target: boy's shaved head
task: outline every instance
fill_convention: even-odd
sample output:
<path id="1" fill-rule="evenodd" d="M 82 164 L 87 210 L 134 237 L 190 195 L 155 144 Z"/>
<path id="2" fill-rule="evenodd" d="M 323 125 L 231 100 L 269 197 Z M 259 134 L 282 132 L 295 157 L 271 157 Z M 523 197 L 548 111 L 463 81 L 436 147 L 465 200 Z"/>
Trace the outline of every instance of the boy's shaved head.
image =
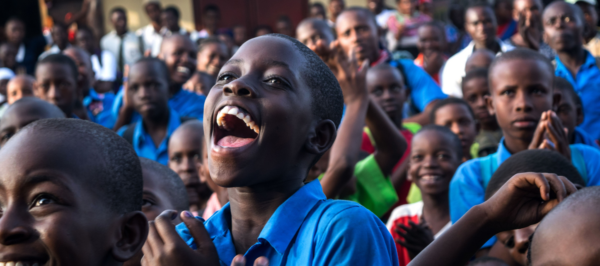
<path id="1" fill-rule="evenodd" d="M 25 112 L 31 113 L 42 114 L 46 117 L 51 118 L 64 118 L 65 114 L 56 106 L 40 99 L 35 97 L 25 97 L 18 100 L 11 105 L 7 109 L 2 120 L 0 120 L 0 124 L 6 122 L 7 114 Z"/>
<path id="2" fill-rule="evenodd" d="M 541 222 L 532 238 L 530 249 L 530 261 L 532 266 L 545 265 L 597 265 L 600 260 L 600 247 L 597 242 L 600 237 L 600 210 L 598 207 L 600 204 L 600 187 L 595 186 L 582 189 L 568 197 L 551 211 Z"/>
<path id="3" fill-rule="evenodd" d="M 500 165 L 491 178 L 485 192 L 485 198 L 488 199 L 506 183 L 510 178 L 519 173 L 529 172 L 542 173 L 553 173 L 560 176 L 564 176 L 574 184 L 584 188 L 586 184 L 578 171 L 569 160 L 557 152 L 547 150 L 535 149 L 518 152 L 510 157 Z"/>
<path id="4" fill-rule="evenodd" d="M 311 50 L 306 46 L 295 39 L 289 36 L 281 34 L 270 34 L 266 36 L 281 38 L 290 41 L 303 57 L 306 61 L 303 70 L 301 74 L 311 90 L 312 96 L 312 102 L 311 104 L 313 115 L 321 119 L 331 119 L 338 128 L 341 120 L 343 109 L 343 97 L 341 89 L 335 76 L 323 61 Z"/>
<path id="5" fill-rule="evenodd" d="M 44 64 L 60 64 L 68 66 L 75 81 L 79 80 L 78 79 L 79 74 L 78 72 L 78 68 L 76 64 L 72 59 L 67 56 L 63 54 L 52 54 L 47 56 L 41 60 L 37 62 L 36 68 Z"/>
<path id="6" fill-rule="evenodd" d="M 325 45 L 329 45 L 335 38 L 332 28 L 328 25 L 326 21 L 322 19 L 312 18 L 307 18 L 300 22 L 296 29 L 296 38 L 301 42 L 306 45 L 313 44 L 311 45 L 316 45 L 316 43 L 319 39 L 323 41 Z"/>
<path id="7" fill-rule="evenodd" d="M 71 148 L 78 147 L 83 150 L 81 153 L 90 157 L 81 158 L 81 163 L 90 168 L 90 176 L 86 177 L 85 183 L 96 191 L 111 210 L 118 214 L 141 210 L 142 190 L 143 179 L 140 164 L 138 157 L 130 144 L 111 130 L 97 124 L 88 121 L 77 119 L 43 119 L 30 124 L 13 137 L 2 149 L 5 149 L 12 145 L 22 145 L 32 139 L 42 139 L 58 148 L 69 142 Z"/>
<path id="8" fill-rule="evenodd" d="M 487 49 L 478 49 L 473 52 L 471 56 L 467 59 L 465 66 L 465 72 L 467 73 L 471 71 L 472 70 L 479 68 L 488 68 L 493 61 L 495 57 L 495 54 L 491 51 Z"/>
<path id="9" fill-rule="evenodd" d="M 552 75 L 554 78 L 554 68 L 552 64 L 549 59 L 540 53 L 539 52 L 524 48 L 517 48 L 501 55 L 495 58 L 489 68 L 489 77 L 490 83 L 493 78 L 494 70 L 502 63 L 514 60 L 525 60 L 538 61 L 542 63 Z"/>
<path id="10" fill-rule="evenodd" d="M 145 158 L 139 157 L 141 165 L 143 171 L 150 171 L 155 173 L 157 177 L 161 177 L 153 181 L 158 183 L 162 190 L 166 191 L 173 206 L 178 210 L 186 210 L 189 208 L 189 204 L 187 196 L 187 192 L 184 184 L 180 177 L 174 172 L 166 166 L 159 163 L 155 161 Z M 148 178 L 148 176 L 144 175 L 144 178 Z"/>

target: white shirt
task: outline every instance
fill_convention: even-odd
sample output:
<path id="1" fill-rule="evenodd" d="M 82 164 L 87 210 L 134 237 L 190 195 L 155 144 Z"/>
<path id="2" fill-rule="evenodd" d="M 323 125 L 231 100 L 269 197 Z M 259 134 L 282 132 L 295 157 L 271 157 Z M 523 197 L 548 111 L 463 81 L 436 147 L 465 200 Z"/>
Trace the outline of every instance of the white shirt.
<path id="1" fill-rule="evenodd" d="M 50 49 L 47 50 L 41 54 L 40 55 L 38 58 L 38 61 L 43 59 L 48 56 L 52 54 L 56 54 L 61 53 L 61 51 L 59 47 L 55 44 L 51 46 Z M 67 48 L 68 48 L 72 45 L 68 44 L 67 43 Z"/>
<path id="2" fill-rule="evenodd" d="M 383 9 L 377 16 L 376 14 L 376 21 L 378 25 L 382 28 L 386 29 L 387 27 L 387 22 L 390 16 L 394 14 L 394 10 L 387 9 Z"/>
<path id="3" fill-rule="evenodd" d="M 400 218 L 404 217 L 408 217 L 417 218 L 420 220 L 423 214 L 423 207 L 424 205 L 423 200 L 415 203 L 410 204 L 406 204 L 396 207 L 392 212 L 387 222 L 386 226 L 391 233 L 395 225 L 395 221 Z M 434 239 L 436 239 L 449 229 L 452 224 L 450 220 L 439 232 L 434 235 Z"/>
<path id="4" fill-rule="evenodd" d="M 451 57 L 447 60 L 443 69 L 440 82 L 442 86 L 441 87 L 443 92 L 448 95 L 459 98 L 462 98 L 462 91 L 461 87 L 462 79 L 465 75 L 465 69 L 466 63 L 469 58 L 472 54 L 474 50 L 474 43 L 472 40 L 469 45 Z M 500 40 L 497 41 L 500 45 L 500 51 L 497 55 L 514 49 L 514 46 Z"/>
<path id="5" fill-rule="evenodd" d="M 25 54 L 25 46 L 24 44 L 20 44 L 19 47 L 16 57 L 16 61 L 20 63 L 21 62 L 24 60 Z"/>
<path id="6" fill-rule="evenodd" d="M 109 82 L 115 81 L 117 72 L 117 61 L 115 57 L 111 52 L 102 49 L 101 54 L 99 59 L 97 54 L 91 55 L 92 67 L 94 71 L 96 80 L 105 81 L 111 81 Z"/>
<path id="7" fill-rule="evenodd" d="M 151 54 L 154 57 L 158 56 L 160 52 L 160 48 L 164 37 L 170 36 L 174 33 L 169 30 L 163 27 L 160 32 L 160 36 L 156 37 L 153 43 Z M 188 36 L 188 32 L 184 28 L 180 27 L 178 34 Z"/>
<path id="8" fill-rule="evenodd" d="M 122 39 L 124 43 L 123 44 L 122 57 L 123 55 L 123 64 L 131 65 L 139 59 L 143 57 L 143 45 L 140 39 L 137 35 L 129 31 L 125 33 Z M 114 55 L 118 64 L 120 48 L 121 44 L 121 38 L 117 35 L 115 29 L 102 38 L 100 43 L 101 49 L 108 51 Z M 123 69 L 122 66 L 117 66 L 121 69 Z"/>
<path id="9" fill-rule="evenodd" d="M 152 49 L 154 42 L 159 39 L 163 39 L 159 32 L 156 32 L 152 24 L 151 24 L 139 29 L 138 29 L 135 34 L 141 37 L 143 41 L 144 51 L 151 49 Z"/>

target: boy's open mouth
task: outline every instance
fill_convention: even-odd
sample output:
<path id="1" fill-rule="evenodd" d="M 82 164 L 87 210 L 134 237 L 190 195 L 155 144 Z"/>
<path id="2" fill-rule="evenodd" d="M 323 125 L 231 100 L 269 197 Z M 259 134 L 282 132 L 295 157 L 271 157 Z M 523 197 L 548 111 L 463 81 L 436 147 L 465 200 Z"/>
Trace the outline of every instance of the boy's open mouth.
<path id="1" fill-rule="evenodd" d="M 223 147 L 241 147 L 247 145 L 256 139 L 260 131 L 258 124 L 252 119 L 248 112 L 237 106 L 226 105 L 217 113 L 216 120 L 216 126 L 214 126 L 213 133 L 214 140 L 217 145 Z"/>

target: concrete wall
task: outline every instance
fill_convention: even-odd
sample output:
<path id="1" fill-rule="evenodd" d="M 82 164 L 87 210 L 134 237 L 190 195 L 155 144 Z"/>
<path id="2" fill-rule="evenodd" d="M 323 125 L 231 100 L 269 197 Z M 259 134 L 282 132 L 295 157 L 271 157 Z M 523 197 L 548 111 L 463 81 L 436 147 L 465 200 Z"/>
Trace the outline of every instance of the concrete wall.
<path id="1" fill-rule="evenodd" d="M 105 28 L 107 32 L 112 30 L 113 28 L 110 24 L 108 14 L 113 7 L 120 6 L 126 9 L 128 13 L 128 22 L 130 30 L 134 31 L 150 23 L 143 8 L 143 0 L 103 0 L 103 4 L 105 23 Z M 192 0 L 160 0 L 163 8 L 170 5 L 174 5 L 179 8 L 181 15 L 181 26 L 189 30 L 194 29 Z"/>

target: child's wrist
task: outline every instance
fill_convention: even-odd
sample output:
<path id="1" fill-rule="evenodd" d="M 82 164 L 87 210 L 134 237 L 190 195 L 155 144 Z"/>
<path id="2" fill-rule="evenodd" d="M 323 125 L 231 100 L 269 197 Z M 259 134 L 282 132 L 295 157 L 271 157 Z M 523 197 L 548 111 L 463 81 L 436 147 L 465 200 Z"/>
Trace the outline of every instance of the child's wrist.
<path id="1" fill-rule="evenodd" d="M 494 236 L 497 232 L 496 227 L 497 222 L 491 214 L 490 216 L 490 211 L 488 207 L 485 203 L 477 205 L 470 209 L 465 215 L 469 214 L 470 216 L 474 217 L 475 224 L 473 225 L 477 230 L 480 233 L 485 236 L 490 238 Z"/>

